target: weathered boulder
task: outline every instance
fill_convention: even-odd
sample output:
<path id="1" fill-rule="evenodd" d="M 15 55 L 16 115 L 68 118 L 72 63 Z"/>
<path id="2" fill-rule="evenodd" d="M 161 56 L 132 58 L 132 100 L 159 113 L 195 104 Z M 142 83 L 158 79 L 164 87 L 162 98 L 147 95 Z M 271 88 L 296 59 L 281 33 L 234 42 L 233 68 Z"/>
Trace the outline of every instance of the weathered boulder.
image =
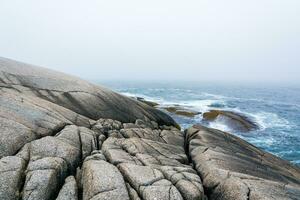
<path id="1" fill-rule="evenodd" d="M 117 168 L 113 165 L 101 159 L 88 159 L 84 163 L 82 169 L 82 178 L 83 196 L 83 200 L 108 200 L 112 199 L 117 200 L 129 200 L 129 196 L 127 190 L 124 180 L 121 174 Z"/>
<path id="2" fill-rule="evenodd" d="M 0 87 L 9 89 L 24 94 L 44 99 L 48 101 L 69 109 L 79 114 L 95 120 L 102 118 L 116 119 L 122 122 L 135 122 L 136 119 L 147 119 L 158 122 L 159 124 L 174 125 L 176 124 L 174 120 L 163 112 L 145 104 L 114 92 L 101 86 L 97 86 L 81 79 L 51 70 L 30 65 L 4 58 L 0 58 Z"/>
<path id="3" fill-rule="evenodd" d="M 175 113 L 174 114 L 186 117 L 195 117 L 195 116 L 200 114 L 202 113 L 191 109 L 185 108 L 181 106 L 177 105 L 173 105 L 171 106 L 164 106 L 161 108 L 171 113 Z"/>
<path id="4" fill-rule="evenodd" d="M 24 186 L 23 191 L 23 199 L 51 199 L 55 197 L 64 180 L 70 173 L 74 173 L 81 160 L 82 151 L 79 145 L 79 148 L 59 139 L 60 138 L 47 136 L 41 139 L 31 142 L 28 147 L 29 155 L 29 163 L 27 167 L 26 173 L 26 177 Z"/>
<path id="5" fill-rule="evenodd" d="M 102 149 L 103 153 L 109 162 L 113 164 L 119 168 L 126 182 L 131 199 L 159 199 L 163 200 L 178 199 L 194 200 L 199 199 L 205 199 L 204 191 L 202 185 L 201 179 L 190 165 L 184 149 L 184 134 L 177 129 L 166 130 L 146 128 L 127 128 L 117 131 L 114 137 L 109 137 L 103 144 Z"/>
<path id="6" fill-rule="evenodd" d="M 0 199 L 30 199 L 34 200 L 37 199 L 46 200 L 55 198 L 57 195 L 61 198 L 65 198 L 68 193 L 71 200 L 74 196 L 78 197 L 77 190 L 66 192 L 64 188 L 75 187 L 73 183 L 67 183 L 68 180 L 64 181 L 67 176 L 75 173 L 77 167 L 81 165 L 84 158 L 92 153 L 91 152 L 98 147 L 97 146 L 95 141 L 96 133 L 93 131 L 84 127 L 78 127 L 74 125 L 64 127 L 64 129 L 54 136 L 47 136 L 33 141 L 27 144 L 14 156 L 9 156 L 5 157 L 0 160 Z M 66 182 L 64 187 L 60 190 L 64 182 Z"/>
<path id="7" fill-rule="evenodd" d="M 230 111 L 218 110 L 210 110 L 210 111 L 203 113 L 203 119 L 209 121 L 214 121 L 218 120 L 219 123 L 223 123 L 227 125 L 230 129 L 238 131 L 245 132 L 253 130 L 259 129 L 259 126 L 248 117 L 238 113 Z"/>
<path id="8" fill-rule="evenodd" d="M 210 129 L 202 126 L 194 126 L 186 131 L 187 148 L 191 160 L 194 164 L 197 171 L 202 178 L 203 184 L 209 199 L 228 200 L 247 199 L 251 200 L 266 199 L 300 199 L 300 169 L 285 161 L 275 156 L 261 150 L 239 138 L 228 133 L 214 129 Z"/>

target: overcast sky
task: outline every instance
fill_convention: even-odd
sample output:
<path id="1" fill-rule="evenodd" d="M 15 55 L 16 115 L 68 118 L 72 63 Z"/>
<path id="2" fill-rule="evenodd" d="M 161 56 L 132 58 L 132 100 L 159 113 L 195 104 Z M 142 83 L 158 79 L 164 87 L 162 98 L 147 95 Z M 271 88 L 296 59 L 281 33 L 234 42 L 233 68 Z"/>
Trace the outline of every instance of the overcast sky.
<path id="1" fill-rule="evenodd" d="M 300 0 L 152 0 L 148 1 L 140 0 L 87 0 L 83 1 L 69 0 L 0 0 L 0 56 L 10 58 L 67 72 L 87 79 L 102 80 L 116 79 L 167 80 L 228 81 L 288 82 L 300 82 Z"/>

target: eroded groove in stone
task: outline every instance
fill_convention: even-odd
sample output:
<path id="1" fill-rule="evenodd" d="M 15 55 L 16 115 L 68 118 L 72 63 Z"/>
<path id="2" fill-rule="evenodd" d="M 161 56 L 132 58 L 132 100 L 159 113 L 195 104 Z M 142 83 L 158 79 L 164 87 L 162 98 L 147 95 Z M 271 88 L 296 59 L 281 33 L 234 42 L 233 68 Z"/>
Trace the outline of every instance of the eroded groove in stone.
<path id="1" fill-rule="evenodd" d="M 116 130 L 111 129 L 106 132 L 111 133 L 109 138 L 105 140 L 102 146 L 102 151 L 108 161 L 118 167 L 124 178 L 127 183 L 128 193 L 132 199 L 154 199 L 154 198 L 166 200 L 173 199 L 185 199 L 189 200 L 204 199 L 205 197 L 201 181 L 195 170 L 188 164 L 188 160 L 184 148 L 184 138 L 181 132 L 176 129 L 168 130 L 152 129 L 150 125 L 140 128 L 141 120 L 134 125 L 123 125 L 124 129 Z M 172 140 L 172 135 L 174 136 Z"/>
<path id="2" fill-rule="evenodd" d="M 9 186 L 15 190 L 15 199 L 22 197 L 22 199 L 39 199 L 43 200 L 54 199 L 59 193 L 60 189 L 65 181 L 66 177 L 71 174 L 75 174 L 77 166 L 80 166 L 81 160 L 86 158 L 92 151 L 96 150 L 95 137 L 97 137 L 97 133 L 84 127 L 79 127 L 72 125 L 66 127 L 55 136 L 49 136 L 30 142 L 15 156 L 13 160 L 19 159 L 23 164 L 17 168 L 15 168 L 11 165 L 5 168 L 7 161 L 0 163 L 1 174 L 3 178 L 3 181 L 1 179 L 1 191 L 0 195 L 1 199 L 13 199 L 10 194 L 3 192 Z M 15 181 L 9 184 L 4 182 L 8 178 L 5 178 L 4 169 L 15 172 L 8 177 L 15 177 L 20 181 L 24 181 L 21 176 L 25 176 L 25 181 L 21 194 L 16 193 L 21 187 L 19 183 Z M 72 196 L 77 196 L 77 189 L 72 192 Z M 61 196 L 66 196 L 66 192 L 63 192 L 63 187 Z M 28 162 L 28 167 L 24 166 L 24 162 Z M 10 157 L 0 159 L 4 161 Z M 75 187 L 73 181 L 72 185 Z"/>
<path id="3" fill-rule="evenodd" d="M 151 168 L 150 166 L 141 166 L 125 163 L 119 164 L 119 168 L 126 180 L 130 183 L 143 199 L 147 200 L 154 199 L 163 199 L 161 200 L 168 199 L 182 199 L 182 197 L 178 190 L 173 186 L 171 182 L 165 179 L 163 175 L 159 170 Z"/>
<path id="4" fill-rule="evenodd" d="M 26 167 L 26 161 L 23 159 L 16 156 L 7 156 L 9 157 L 5 157 L 0 160 L 0 198 L 3 200 L 15 200 L 19 199 L 21 195 L 20 193 L 23 185 L 24 179 L 24 171 Z"/>
<path id="5" fill-rule="evenodd" d="M 75 176 L 70 176 L 65 179 L 65 182 L 63 186 L 59 192 L 58 197 L 57 196 L 56 200 L 78 200 L 78 190 L 77 183 L 74 177 Z"/>

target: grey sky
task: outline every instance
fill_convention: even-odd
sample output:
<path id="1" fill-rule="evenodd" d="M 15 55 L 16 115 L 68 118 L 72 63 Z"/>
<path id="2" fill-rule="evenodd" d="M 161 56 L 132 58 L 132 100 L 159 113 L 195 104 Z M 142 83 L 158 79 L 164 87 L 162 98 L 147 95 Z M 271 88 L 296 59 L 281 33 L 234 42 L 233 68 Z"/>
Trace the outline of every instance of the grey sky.
<path id="1" fill-rule="evenodd" d="M 86 1 L 66 0 L 50 0 L 46 1 L 36 0 L 0 0 L 0 56 L 14 59 L 59 70 L 80 76 L 84 78 L 104 80 L 111 79 L 172 80 L 185 80 L 212 81 L 216 80 L 235 81 L 267 81 L 300 82 L 300 0 L 188 0 L 184 1 L 170 0 L 133 1 L 129 0 L 90 0 Z"/>

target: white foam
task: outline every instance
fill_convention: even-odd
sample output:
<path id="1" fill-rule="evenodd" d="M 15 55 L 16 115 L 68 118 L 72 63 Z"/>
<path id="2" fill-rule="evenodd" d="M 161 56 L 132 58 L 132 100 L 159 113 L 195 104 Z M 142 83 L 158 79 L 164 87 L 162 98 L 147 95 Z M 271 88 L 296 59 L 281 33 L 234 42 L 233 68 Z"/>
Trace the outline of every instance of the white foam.
<path id="1" fill-rule="evenodd" d="M 289 129 L 294 126 L 287 120 L 282 117 L 280 117 L 275 113 L 267 112 L 263 111 L 254 113 L 250 112 L 241 111 L 239 108 L 235 108 L 231 109 L 228 109 L 226 110 L 231 111 L 242 114 L 243 115 L 250 118 L 250 120 L 254 121 L 260 128 L 262 130 L 264 130 L 268 128 L 280 128 Z"/>
<path id="2" fill-rule="evenodd" d="M 121 94 L 122 94 L 129 97 L 140 97 L 145 98 L 143 97 L 149 98 L 151 98 L 142 94 L 133 93 L 127 92 L 121 92 Z"/>
<path id="3" fill-rule="evenodd" d="M 227 132 L 231 132 L 232 130 L 225 124 L 223 122 L 213 121 L 214 122 L 210 122 L 208 126 L 211 128 L 217 129 L 223 131 Z"/>
<path id="4" fill-rule="evenodd" d="M 288 129 L 292 127 L 292 124 L 289 123 L 289 121 L 283 118 L 278 116 L 277 114 L 268 112 L 257 112 L 259 113 L 250 114 L 250 116 L 254 118 L 257 124 L 258 123 L 261 127 L 262 129 L 271 128 L 281 128 Z"/>
<path id="5" fill-rule="evenodd" d="M 188 101 L 180 102 L 178 103 L 184 107 L 191 108 L 192 108 L 196 110 L 201 112 L 205 112 L 211 110 L 213 105 L 216 104 L 225 104 L 225 102 L 220 100 L 214 100 L 208 99 L 210 100 L 198 100 Z"/>
<path id="6" fill-rule="evenodd" d="M 228 111 L 232 111 L 238 113 L 240 113 L 250 118 L 250 120 L 254 121 L 260 128 L 260 130 L 264 130 L 268 128 L 281 128 L 286 130 L 290 129 L 294 126 L 290 122 L 282 117 L 279 117 L 277 114 L 269 112 L 261 112 L 255 113 L 243 112 L 237 108 L 233 108 L 235 109 L 227 109 Z M 223 131 L 233 131 L 235 130 L 231 130 L 221 118 L 217 118 L 214 122 L 209 123 L 209 127 L 219 129 Z M 268 143 L 270 145 L 274 142 L 271 138 L 269 141 L 265 141 L 264 143 Z"/>
<path id="7" fill-rule="evenodd" d="M 207 93 L 202 94 L 206 96 L 214 99 L 195 100 L 187 101 L 167 101 L 161 98 L 151 97 L 147 96 L 143 94 L 136 94 L 127 92 L 123 92 L 124 95 L 132 97 L 141 97 L 147 100 L 156 102 L 160 104 L 160 107 L 171 106 L 178 105 L 184 108 L 193 110 L 198 111 L 203 113 L 213 109 L 213 105 L 217 104 L 226 105 L 225 99 L 229 97 Z M 231 111 L 243 114 L 251 119 L 263 130 L 270 128 L 282 128 L 289 129 L 293 126 L 289 122 L 289 121 L 281 117 L 274 113 L 266 112 L 251 113 L 242 111 L 238 108 L 228 109 L 223 109 L 226 110 Z M 220 120 L 216 120 L 208 125 L 213 128 L 219 129 L 225 131 L 232 131 L 229 127 L 225 125 L 225 123 Z M 203 116 L 196 116 L 200 122 Z"/>

